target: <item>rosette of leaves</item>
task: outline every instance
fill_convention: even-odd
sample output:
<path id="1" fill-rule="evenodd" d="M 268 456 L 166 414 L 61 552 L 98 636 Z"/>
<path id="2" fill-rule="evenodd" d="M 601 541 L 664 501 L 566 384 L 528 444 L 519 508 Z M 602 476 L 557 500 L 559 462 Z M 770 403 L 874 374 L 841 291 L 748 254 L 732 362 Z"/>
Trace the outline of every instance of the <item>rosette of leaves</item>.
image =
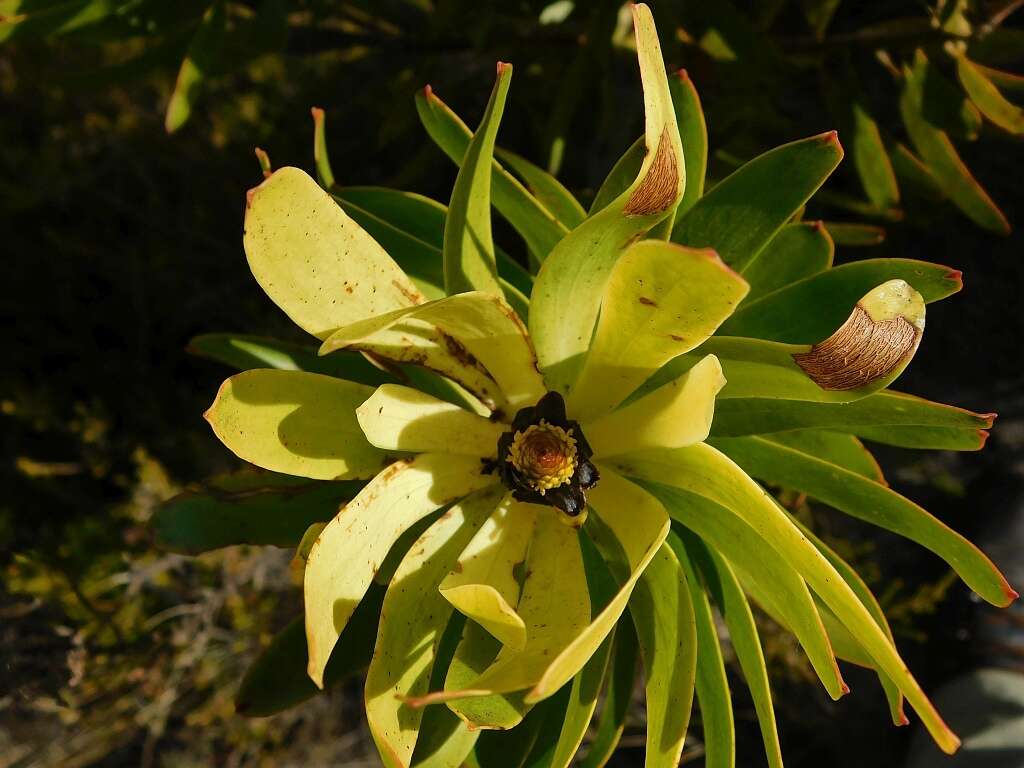
<path id="1" fill-rule="evenodd" d="M 949 267 L 904 259 L 875 259 L 832 267 L 832 243 L 821 225 L 800 221 L 798 213 L 843 157 L 834 132 L 776 147 L 705 192 L 706 132 L 697 94 L 683 74 L 667 75 L 650 11 L 640 4 L 633 11 L 645 115 L 643 156 L 616 164 L 588 211 L 547 172 L 495 144 L 513 68 L 501 63 L 490 101 L 474 133 L 428 88 L 416 100 L 426 131 L 460 167 L 448 207 L 408 192 L 337 184 L 326 155 L 322 113 L 314 111 L 318 183 L 296 167 L 272 171 L 264 154 L 265 181 L 247 194 L 244 245 L 252 272 L 273 302 L 319 341 L 319 349 L 224 333 L 198 337 L 193 350 L 246 370 L 226 380 L 205 417 L 228 449 L 281 479 L 172 499 L 156 518 L 159 536 L 169 546 L 194 552 L 234 542 L 296 546 L 305 612 L 275 640 L 241 683 L 239 709 L 270 715 L 365 667 L 365 714 L 386 765 L 569 765 L 601 705 L 584 764 L 603 765 L 617 744 L 637 674 L 647 697 L 647 765 L 677 765 L 695 700 L 701 711 L 708 766 L 735 765 L 733 714 L 714 613 L 719 611 L 754 701 L 770 765 L 783 765 L 769 684 L 751 600 L 796 637 L 832 698 L 848 693 L 837 659 L 875 669 L 899 725 L 906 700 L 945 752 L 959 744 L 902 661 L 879 605 L 855 570 L 784 509 L 758 482 L 794 490 L 919 543 L 942 557 L 983 600 L 1007 606 L 1017 595 L 983 553 L 920 507 L 891 490 L 859 438 L 916 448 L 978 449 L 992 418 L 890 390 L 922 341 L 926 305 L 960 289 L 959 273 Z M 529 271 L 494 244 L 492 208 L 520 234 Z"/>

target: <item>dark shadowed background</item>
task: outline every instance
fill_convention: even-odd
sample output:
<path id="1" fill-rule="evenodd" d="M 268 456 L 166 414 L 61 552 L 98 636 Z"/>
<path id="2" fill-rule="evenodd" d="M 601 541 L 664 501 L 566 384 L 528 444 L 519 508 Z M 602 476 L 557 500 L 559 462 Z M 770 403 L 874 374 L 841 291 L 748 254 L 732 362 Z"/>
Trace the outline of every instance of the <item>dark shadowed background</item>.
<path id="1" fill-rule="evenodd" d="M 556 171 L 585 203 L 643 126 L 638 76 L 618 2 L 317 1 L 225 3 L 226 31 L 208 47 L 187 120 L 169 135 L 164 121 L 178 71 L 209 4 L 192 0 L 161 10 L 144 1 L 115 19 L 0 32 L 0 208 L 4 358 L 0 380 L 0 569 L 0 765 L 134 766 L 375 764 L 354 683 L 270 720 L 247 720 L 234 713 L 233 697 L 245 665 L 301 604 L 285 551 L 239 547 L 190 559 L 157 550 L 146 523 L 156 505 L 192 483 L 238 466 L 200 418 L 227 370 L 184 351 L 193 335 L 222 329 L 300 340 L 297 329 L 265 298 L 248 271 L 240 242 L 244 192 L 262 179 L 253 148 L 266 149 L 274 164 L 312 168 L 312 105 L 325 108 L 332 163 L 340 183 L 395 186 L 447 201 L 456 170 L 419 126 L 412 94 L 427 83 L 472 126 L 483 112 L 497 60 L 513 62 L 516 71 L 498 142 Z M 1019 570 L 1023 551 L 1007 533 L 1024 512 L 1024 331 L 1019 294 L 1024 285 L 1021 139 L 987 123 L 973 141 L 957 141 L 959 153 L 1014 228 L 1008 237 L 981 229 L 947 201 L 906 190 L 899 212 L 871 210 L 849 162 L 843 164 L 804 217 L 884 227 L 885 241 L 869 247 L 838 247 L 837 262 L 880 256 L 918 257 L 964 271 L 964 292 L 929 308 L 928 332 L 899 389 L 1001 416 L 983 453 L 877 452 L 894 486 Z M 777 144 L 838 127 L 847 144 L 836 105 L 858 87 L 871 105 L 888 146 L 904 140 L 898 107 L 899 82 L 885 61 L 906 61 L 923 45 L 937 63 L 956 31 L 919 2 L 714 2 L 714 9 L 654 0 L 667 65 L 687 69 L 703 100 L 710 136 L 709 177 L 720 180 L 739 163 Z M 928 691 L 979 663 L 1024 664 L 1024 647 L 993 649 L 989 619 L 940 560 L 905 541 L 818 509 L 820 525 L 866 574 L 892 620 L 901 650 Z M 901 766 L 914 728 L 892 729 L 882 694 L 867 672 L 848 671 L 853 694 L 834 704 L 813 681 L 792 642 L 769 626 L 766 632 L 784 752 L 789 766 Z M 1024 63 L 1024 14 L 998 16 L 1018 3 L 978 3 L 965 11 L 974 31 L 997 20 L 982 54 L 1004 69 Z M 757 722 L 737 670 L 732 667 L 741 765 L 761 764 Z M 642 764 L 642 706 L 640 702 L 614 765 Z M 59 3 L 2 1 L 0 16 L 45 11 Z M 512 231 L 496 223 L 504 249 L 526 258 Z M 701 766 L 700 728 L 686 754 Z"/>

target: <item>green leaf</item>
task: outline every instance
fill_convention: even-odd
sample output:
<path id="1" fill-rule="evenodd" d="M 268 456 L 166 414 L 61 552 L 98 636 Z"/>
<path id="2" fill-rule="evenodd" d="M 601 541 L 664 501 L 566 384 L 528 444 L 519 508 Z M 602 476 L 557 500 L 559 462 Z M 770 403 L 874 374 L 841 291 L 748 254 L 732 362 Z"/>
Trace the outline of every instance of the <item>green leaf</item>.
<path id="1" fill-rule="evenodd" d="M 736 571 L 746 591 L 781 625 L 795 635 L 827 692 L 834 699 L 840 698 L 847 690 L 810 592 L 801 577 L 783 557 L 765 543 L 759 532 L 715 501 L 677 487 L 641 481 L 641 485 L 649 490 L 662 502 L 673 519 L 698 535 L 712 548 L 726 558 Z"/>
<path id="2" fill-rule="evenodd" d="M 640 136 L 626 151 L 615 164 L 603 182 L 596 195 L 587 214 L 592 216 L 606 207 L 628 189 L 638 176 L 646 154 L 645 137 Z"/>
<path id="3" fill-rule="evenodd" d="M 241 334 L 214 333 L 197 336 L 190 340 L 186 349 L 191 354 L 217 361 L 240 370 L 263 368 L 318 373 L 344 379 L 374 387 L 393 381 L 394 377 L 373 365 L 358 353 L 341 353 L 327 357 L 318 356 L 316 346 L 296 344 L 275 339 Z"/>
<path id="4" fill-rule="evenodd" d="M 312 107 L 311 112 L 314 123 L 314 161 L 319 183 L 326 191 L 330 191 L 335 184 L 335 179 L 330 162 L 326 139 L 325 120 L 324 110 L 318 107 Z"/>
<path id="5" fill-rule="evenodd" d="M 888 485 L 877 462 L 856 436 L 822 430 L 796 430 L 766 435 L 764 439 L 820 458 L 877 483 Z"/>
<path id="6" fill-rule="evenodd" d="M 850 135 L 849 149 L 854 168 L 865 194 L 874 206 L 882 210 L 897 208 L 900 201 L 900 193 L 892 166 L 877 123 L 867 108 L 865 96 L 860 86 L 856 73 L 851 66 L 844 71 L 843 87 L 829 92 L 832 109 L 839 113 L 846 135 Z"/>
<path id="7" fill-rule="evenodd" d="M 728 630 L 730 642 L 749 688 L 759 723 L 769 768 L 782 768 L 783 764 L 766 664 L 757 628 L 748 601 L 732 568 L 719 554 L 692 535 L 684 532 L 692 562 L 700 572 L 702 581 L 717 605 Z"/>
<path id="8" fill-rule="evenodd" d="M 567 407 L 573 418 L 588 420 L 605 414 L 620 403 L 654 372 L 674 357 L 694 349 L 710 336 L 730 315 L 746 293 L 747 287 L 744 281 L 721 262 L 713 252 L 693 250 L 656 240 L 645 240 L 634 244 L 625 250 L 613 267 L 604 287 L 600 317 L 579 378 L 567 400 Z"/>
<path id="9" fill-rule="evenodd" d="M 385 764 L 393 768 L 409 766 L 413 754 L 423 710 L 410 708 L 403 701 L 404 697 L 420 695 L 426 692 L 439 646 L 451 615 L 451 609 L 437 590 L 438 583 L 455 564 L 461 551 L 491 514 L 504 489 L 493 489 L 468 498 L 437 520 L 416 542 L 402 560 L 388 588 L 383 602 L 377 639 L 366 680 L 364 695 L 369 727 Z"/>
<path id="10" fill-rule="evenodd" d="M 151 522 L 158 546 L 177 552 L 195 554 L 235 544 L 270 545 L 282 547 L 296 547 L 309 525 L 329 520 L 343 503 L 352 498 L 363 484 L 359 482 L 311 482 L 288 477 L 276 478 L 265 473 L 245 472 L 233 477 L 226 488 L 223 481 L 213 481 L 194 491 L 187 491 L 164 502 L 155 512 Z"/>
<path id="11" fill-rule="evenodd" d="M 217 63 L 219 59 L 226 30 L 226 15 L 224 1 L 216 0 L 206 12 L 182 62 L 166 112 L 165 121 L 165 128 L 168 133 L 174 133 L 188 121 L 200 86 L 204 78 Z"/>
<path id="12" fill-rule="evenodd" d="M 886 390 L 851 403 L 817 403 L 806 401 L 785 401 L 768 398 L 749 398 L 723 399 L 717 402 L 711 436 L 724 437 L 758 434 L 808 428 L 822 428 L 846 432 L 879 442 L 922 448 L 965 442 L 976 444 L 982 440 L 978 433 L 991 427 L 995 414 L 979 414 L 897 392 Z"/>
<path id="13" fill-rule="evenodd" d="M 332 191 L 332 195 L 353 220 L 365 229 L 395 260 L 428 298 L 444 297 L 443 258 L 443 235 L 447 211 L 446 206 L 422 195 L 379 187 L 336 187 Z M 495 248 L 499 280 L 509 302 L 524 319 L 528 314 L 528 296 L 532 289 L 533 278 L 527 271 L 500 248 Z"/>
<path id="14" fill-rule="evenodd" d="M 214 402 L 204 415 L 221 442 L 240 458 L 270 471 L 322 480 L 369 478 L 380 469 L 385 459 L 384 453 L 367 442 L 355 418 L 355 409 L 373 393 L 372 388 L 332 377 L 300 371 L 253 369 L 232 376 L 221 385 Z"/>
<path id="15" fill-rule="evenodd" d="M 324 669 L 336 641 L 388 552 L 404 532 L 418 521 L 439 509 L 493 483 L 493 479 L 479 473 L 479 459 L 438 454 L 421 454 L 413 458 L 396 462 L 376 476 L 325 528 L 313 546 L 306 564 L 304 581 L 307 639 L 309 647 L 309 674 L 315 683 L 322 686 Z"/>
<path id="16" fill-rule="evenodd" d="M 684 583 L 689 587 L 696 626 L 697 661 L 696 666 L 696 693 L 702 717 L 705 752 L 705 765 L 709 768 L 735 768 L 735 727 L 729 688 L 711 606 L 693 562 L 704 551 L 700 541 L 692 535 L 678 534 L 673 530 L 669 535 L 666 543 L 677 557 L 685 578 Z"/>
<path id="17" fill-rule="evenodd" d="M 101 21 L 117 11 L 123 0 L 70 0 L 66 2 L 50 3 L 40 8 L 16 8 L 11 11 L 12 16 L 0 15 L 0 44 L 12 40 L 56 36 L 77 30 Z"/>
<path id="18" fill-rule="evenodd" d="M 634 688 L 638 654 L 638 643 L 631 616 L 623 616 L 614 631 L 614 643 L 601 712 L 594 731 L 594 736 L 584 757 L 580 762 L 581 768 L 603 768 L 615 750 L 622 736 Z"/>
<path id="19" fill-rule="evenodd" d="M 814 344 L 827 337 L 847 319 L 854 306 L 868 291 L 890 280 L 899 279 L 909 283 L 928 304 L 956 293 L 962 286 L 960 272 L 944 266 L 910 259 L 868 259 L 841 265 L 804 279 L 746 304 L 721 325 L 719 335 L 744 336 L 796 344 Z"/>
<path id="20" fill-rule="evenodd" d="M 924 112 L 925 84 L 919 65 L 915 64 L 914 69 L 904 66 L 904 85 L 900 99 L 900 109 L 904 125 L 915 148 L 955 205 L 976 224 L 998 234 L 1009 234 L 1009 224 L 1001 211 L 965 166 L 947 134 L 927 119 Z"/>
<path id="21" fill-rule="evenodd" d="M 795 516 L 789 515 L 793 521 L 837 570 L 872 615 L 876 622 L 889 638 L 891 642 L 895 643 L 894 637 L 881 607 L 867 585 L 854 568 L 841 558 L 806 526 L 801 523 Z M 864 653 L 866 657 L 878 674 L 885 694 L 890 706 L 891 715 L 895 725 L 899 726 L 909 724 L 903 709 L 903 697 L 895 683 Z M 835 633 L 830 628 L 829 636 L 835 644 Z M 839 627 L 843 626 L 835 620 Z"/>
<path id="22" fill-rule="evenodd" d="M 928 59 L 922 50 L 918 49 L 915 53 L 912 68 L 912 73 L 920 88 L 920 109 L 924 120 L 939 130 L 958 140 L 973 141 L 977 139 L 982 125 L 982 118 L 979 111 L 964 94 L 963 90 L 950 80 L 935 66 Z"/>
<path id="23" fill-rule="evenodd" d="M 976 547 L 922 508 L 890 489 L 817 455 L 759 437 L 716 439 L 712 443 L 756 479 L 805 493 L 855 517 L 914 541 L 944 559 L 977 594 L 994 605 L 1006 606 L 1011 600 L 1012 590 L 991 561 Z"/>
<path id="24" fill-rule="evenodd" d="M 926 165 L 902 143 L 897 143 L 894 148 L 891 157 L 894 169 L 901 181 L 924 199 L 930 201 L 938 201 L 947 199 L 946 192 L 930 168 Z"/>
<path id="25" fill-rule="evenodd" d="M 852 427 L 861 438 L 878 443 L 913 449 L 972 451 L 982 450 L 989 434 L 985 429 L 963 429 L 939 426 L 916 426 L 896 426 L 878 427 L 864 426 Z"/>
<path id="26" fill-rule="evenodd" d="M 673 241 L 687 246 L 713 248 L 728 266 L 742 274 L 774 236 L 803 206 L 831 173 L 843 157 L 843 151 L 834 131 L 780 146 L 748 162 L 710 190 L 684 215 L 678 218 L 672 236 Z"/>
<path id="27" fill-rule="evenodd" d="M 697 92 L 685 69 L 681 69 L 669 77 L 668 82 L 683 150 L 686 184 L 682 198 L 676 210 L 676 217 L 681 216 L 691 209 L 698 199 L 703 195 L 707 163 L 708 147 L 707 130 L 702 106 Z"/>
<path id="28" fill-rule="evenodd" d="M 547 768 L 568 768 L 583 740 L 596 707 L 603 683 L 610 672 L 610 661 L 620 623 L 611 632 L 579 673 L 573 679 L 569 693 L 564 717 L 556 741 L 544 756 L 543 765 Z M 618 588 L 599 552 L 587 537 L 581 537 L 580 541 L 590 592 L 592 605 L 604 605 L 612 599 Z"/>
<path id="29" fill-rule="evenodd" d="M 836 246 L 855 247 L 861 247 L 878 245 L 884 242 L 886 233 L 884 228 L 875 225 L 839 222 L 822 222 L 825 230 Z"/>
<path id="30" fill-rule="evenodd" d="M 630 600 L 630 610 L 637 633 L 644 670 L 647 722 L 645 767 L 649 768 L 678 765 L 691 715 L 699 650 L 694 607 L 686 576 L 673 549 L 664 543 L 641 577 Z"/>
<path id="31" fill-rule="evenodd" d="M 743 276 L 751 288 L 744 301 L 748 303 L 805 278 L 810 277 L 826 270 L 832 266 L 834 251 L 833 239 L 821 222 L 796 222 L 784 226 L 768 243 L 748 266 Z"/>
<path id="32" fill-rule="evenodd" d="M 670 215 L 681 197 L 685 182 L 681 147 L 658 38 L 649 9 L 643 3 L 632 6 L 645 103 L 645 138 L 647 153 L 639 175 L 630 187 L 605 208 L 590 217 L 563 239 L 549 255 L 538 274 L 531 300 L 530 329 L 549 390 L 566 393 L 576 379 L 598 315 L 605 283 L 623 248 L 639 235 Z"/>
<path id="33" fill-rule="evenodd" d="M 727 457 L 706 444 L 667 451 L 650 451 L 619 460 L 615 466 L 626 475 L 668 484 L 702 495 L 721 504 L 757 530 L 764 540 L 796 569 L 886 673 L 895 680 L 937 743 L 946 753 L 953 753 L 959 745 L 959 740 L 945 724 L 910 673 L 894 647 L 856 595 L 834 568 L 776 505 L 774 500 Z"/>
<path id="34" fill-rule="evenodd" d="M 1004 130 L 1016 135 L 1024 134 L 1024 110 L 1008 101 L 1000 92 L 996 85 L 990 80 L 982 70 L 961 54 L 957 59 L 957 71 L 959 79 L 969 97 L 987 119 Z"/>
<path id="35" fill-rule="evenodd" d="M 246 717 L 266 717 L 287 710 L 321 692 L 307 676 L 307 651 L 303 617 L 299 616 L 286 626 L 248 668 L 235 697 L 235 712 Z M 384 592 L 383 586 L 373 585 L 355 611 L 351 620 L 339 640 L 328 664 L 325 676 L 325 688 L 330 688 L 363 669 L 369 664 L 373 651 Z"/>
<path id="36" fill-rule="evenodd" d="M 573 229 L 586 218 L 586 212 L 574 196 L 554 176 L 525 158 L 513 152 L 497 147 L 494 154 L 525 183 L 531 193 L 549 210 L 553 213 L 561 224 L 568 230 Z"/>
<path id="37" fill-rule="evenodd" d="M 492 199 L 494 206 L 523 238 L 532 252 L 543 259 L 566 234 L 567 230 L 548 209 L 495 160 L 492 164 Z M 463 121 L 427 87 L 416 94 L 416 106 L 421 121 L 429 136 L 456 165 L 461 165 L 473 135 Z"/>
<path id="38" fill-rule="evenodd" d="M 491 227 L 490 194 L 494 147 L 512 74 L 512 65 L 498 62 L 497 79 L 483 117 L 462 159 L 453 189 L 445 224 L 443 256 L 446 292 L 450 295 L 476 290 L 502 295 L 497 280 L 497 271 Z"/>
<path id="39" fill-rule="evenodd" d="M 1024 93 L 1024 75 L 1006 71 L 982 65 L 976 62 L 972 62 L 973 67 L 1000 89 L 1006 92 L 1017 94 Z"/>

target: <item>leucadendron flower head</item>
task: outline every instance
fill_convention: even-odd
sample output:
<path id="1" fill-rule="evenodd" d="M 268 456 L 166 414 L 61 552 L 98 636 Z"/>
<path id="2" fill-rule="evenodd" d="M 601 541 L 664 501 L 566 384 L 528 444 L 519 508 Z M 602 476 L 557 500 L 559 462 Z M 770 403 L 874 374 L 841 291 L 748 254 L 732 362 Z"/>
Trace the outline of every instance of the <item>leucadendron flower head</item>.
<path id="1" fill-rule="evenodd" d="M 677 765 L 695 690 L 702 709 L 709 765 L 732 764 L 732 712 L 709 600 L 721 611 L 755 703 L 770 765 L 782 765 L 763 656 L 748 597 L 795 634 L 832 697 L 846 693 L 836 656 L 877 669 L 896 722 L 904 722 L 904 696 L 947 752 L 958 744 L 902 662 L 877 603 L 854 571 L 750 477 L 793 489 L 918 541 L 948 561 L 980 596 L 1003 605 L 1015 595 L 984 554 L 889 487 L 855 435 L 912 446 L 941 438 L 945 447 L 969 447 L 982 417 L 887 391 L 923 339 L 925 303 L 955 291 L 959 278 L 948 268 L 894 258 L 831 267 L 831 243 L 821 225 L 804 225 L 793 218 L 842 157 L 834 133 L 773 149 L 702 195 L 706 137 L 696 95 L 684 73 L 667 76 L 650 13 L 638 4 L 633 9 L 645 115 L 645 135 L 614 169 L 588 212 L 552 177 L 511 152 L 496 155 L 528 183 L 529 190 L 495 161 L 495 139 L 512 71 L 503 63 L 484 117 L 472 135 L 428 88 L 417 101 L 430 135 L 460 164 L 448 209 L 412 194 L 334 185 L 323 142 L 323 114 L 315 110 L 317 163 L 322 186 L 296 167 L 272 171 L 246 198 L 244 245 L 252 272 L 267 294 L 297 325 L 320 340 L 320 358 L 254 338 L 231 340 L 232 360 L 243 352 L 267 364 L 227 379 L 206 416 L 218 436 L 237 456 L 273 472 L 325 481 L 366 481 L 348 502 L 310 530 L 299 549 L 303 580 L 306 672 L 319 688 L 331 682 L 331 667 L 358 668 L 362 644 L 375 637 L 365 682 L 365 712 L 386 765 L 457 765 L 529 743 L 544 764 L 566 766 L 581 745 L 602 690 L 609 690 L 589 762 L 601 765 L 621 732 L 626 684 L 640 654 L 646 691 L 647 765 Z M 494 247 L 491 204 L 511 221 L 540 267 L 536 277 Z M 275 681 L 290 667 L 282 645 L 273 647 L 274 670 Z M 211 355 L 219 342 L 211 337 L 194 344 Z"/>

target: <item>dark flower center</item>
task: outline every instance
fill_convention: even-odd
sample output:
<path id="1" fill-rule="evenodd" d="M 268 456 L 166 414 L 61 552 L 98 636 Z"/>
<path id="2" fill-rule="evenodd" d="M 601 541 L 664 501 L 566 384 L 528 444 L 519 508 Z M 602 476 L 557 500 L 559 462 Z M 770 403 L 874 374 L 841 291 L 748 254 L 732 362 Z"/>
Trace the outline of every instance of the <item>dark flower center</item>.
<path id="1" fill-rule="evenodd" d="M 555 392 L 548 392 L 536 405 L 521 409 L 514 418 L 510 430 L 502 434 L 498 442 L 496 462 L 487 462 L 484 472 L 497 471 L 504 485 L 511 490 L 515 499 L 526 502 L 550 505 L 573 517 L 579 515 L 586 506 L 585 491 L 595 485 L 600 477 L 591 461 L 592 451 L 577 422 L 567 419 L 563 397 Z"/>

